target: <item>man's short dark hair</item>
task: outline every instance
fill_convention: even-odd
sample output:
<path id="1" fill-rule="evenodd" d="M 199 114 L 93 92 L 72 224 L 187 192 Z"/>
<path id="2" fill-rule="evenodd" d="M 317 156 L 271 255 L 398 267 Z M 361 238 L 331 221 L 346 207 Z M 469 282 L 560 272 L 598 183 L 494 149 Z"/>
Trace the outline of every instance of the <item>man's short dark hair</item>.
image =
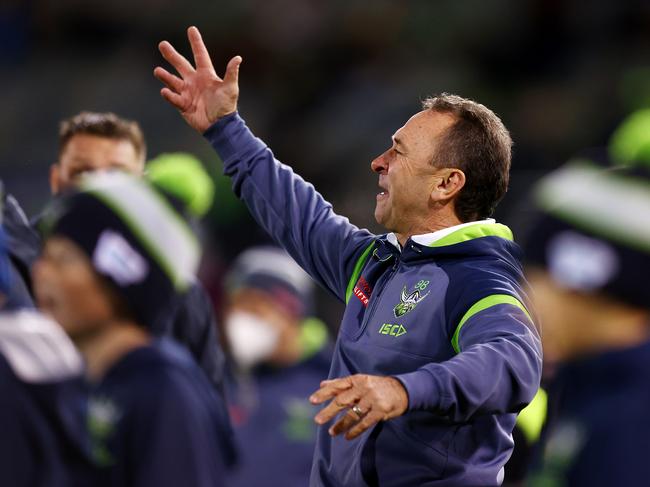
<path id="1" fill-rule="evenodd" d="M 121 118 L 111 112 L 103 113 L 91 112 L 83 111 L 76 115 L 64 120 L 60 123 L 59 134 L 59 155 L 62 153 L 70 139 L 75 135 L 80 134 L 92 135 L 120 140 L 128 140 L 133 146 L 139 159 L 144 162 L 146 155 L 146 146 L 143 133 L 138 123 L 134 121 Z"/>
<path id="2" fill-rule="evenodd" d="M 433 166 L 441 168 L 459 168 L 466 174 L 466 182 L 455 201 L 455 211 L 458 218 L 464 222 L 487 218 L 492 215 L 498 203 L 507 192 L 511 159 L 512 140 L 507 129 L 497 115 L 482 104 L 454 95 L 444 93 L 438 96 L 427 98 L 423 103 L 423 109 L 429 109 L 441 113 L 447 113 L 455 117 L 455 123 L 448 128 L 438 141 L 438 149 L 432 160 Z"/>

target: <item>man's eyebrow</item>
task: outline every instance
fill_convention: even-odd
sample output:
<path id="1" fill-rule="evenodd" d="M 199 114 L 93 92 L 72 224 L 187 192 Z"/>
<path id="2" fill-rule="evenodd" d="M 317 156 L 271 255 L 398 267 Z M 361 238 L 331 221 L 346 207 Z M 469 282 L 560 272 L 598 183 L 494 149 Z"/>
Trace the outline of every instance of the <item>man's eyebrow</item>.
<path id="1" fill-rule="evenodd" d="M 67 160 L 67 165 L 72 168 L 85 167 L 91 165 L 91 164 L 87 158 L 78 156 Z"/>
<path id="2" fill-rule="evenodd" d="M 404 147 L 404 145 L 401 139 L 397 136 L 392 136 L 392 139 L 396 145 L 400 145 L 400 146 Z"/>

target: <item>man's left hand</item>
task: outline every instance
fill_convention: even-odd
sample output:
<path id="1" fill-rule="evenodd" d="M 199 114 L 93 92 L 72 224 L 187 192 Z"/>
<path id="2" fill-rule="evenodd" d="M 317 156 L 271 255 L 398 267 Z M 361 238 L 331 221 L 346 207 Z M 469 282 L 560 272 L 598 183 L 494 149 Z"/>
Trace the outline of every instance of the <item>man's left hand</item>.
<path id="1" fill-rule="evenodd" d="M 345 438 L 349 440 L 353 439 L 380 421 L 385 421 L 403 414 L 408 406 L 408 395 L 401 382 L 392 377 L 387 377 L 358 374 L 338 379 L 321 381 L 320 389 L 310 396 L 311 404 L 321 404 L 331 399 L 330 403 L 315 416 L 315 422 L 321 425 L 331 420 L 341 412 L 346 410 L 346 414 L 328 430 L 331 437 L 345 432 Z"/>

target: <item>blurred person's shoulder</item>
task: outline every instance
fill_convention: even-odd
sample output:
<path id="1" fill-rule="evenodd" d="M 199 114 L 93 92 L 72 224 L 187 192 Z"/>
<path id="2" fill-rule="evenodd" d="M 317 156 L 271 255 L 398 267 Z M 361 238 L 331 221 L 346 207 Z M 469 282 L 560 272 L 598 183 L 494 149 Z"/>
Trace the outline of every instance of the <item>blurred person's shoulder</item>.
<path id="1" fill-rule="evenodd" d="M 41 245 L 41 239 L 39 235 L 35 230 L 18 201 L 10 194 L 3 192 L 2 186 L 0 180 L 0 193 L 1 197 L 0 206 L 2 210 L 2 223 L 7 235 L 7 245 L 10 256 L 16 265 L 20 267 L 21 273 L 28 272 L 40 251 Z"/>
<path id="2" fill-rule="evenodd" d="M 205 399 L 212 401 L 211 389 L 205 375 L 192 358 L 188 351 L 169 338 L 155 339 L 148 345 L 130 352 L 109 371 L 98 388 L 97 393 L 121 396 L 123 402 L 148 408 L 164 406 L 165 401 L 190 403 Z"/>
<path id="3" fill-rule="evenodd" d="M 155 338 L 147 345 L 136 349 L 130 352 L 111 368 L 104 378 L 103 383 L 110 383 L 116 380 L 123 383 L 145 381 L 153 385 L 155 383 L 159 385 L 170 381 L 178 375 L 183 376 L 192 375 L 200 371 L 187 350 L 169 338 Z"/>

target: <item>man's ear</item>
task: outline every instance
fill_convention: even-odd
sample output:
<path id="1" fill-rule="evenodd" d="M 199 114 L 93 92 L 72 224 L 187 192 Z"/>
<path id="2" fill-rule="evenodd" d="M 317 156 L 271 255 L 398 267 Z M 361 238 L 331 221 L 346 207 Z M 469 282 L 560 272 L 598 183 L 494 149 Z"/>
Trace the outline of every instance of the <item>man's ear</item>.
<path id="1" fill-rule="evenodd" d="M 440 171 L 434 187 L 431 194 L 432 200 L 439 202 L 444 202 L 452 200 L 461 190 L 465 186 L 466 178 L 464 172 L 457 168 L 445 168 Z"/>
<path id="2" fill-rule="evenodd" d="M 50 167 L 49 181 L 50 185 L 51 194 L 55 195 L 59 193 L 61 184 L 60 179 L 61 178 L 60 173 L 60 167 L 58 163 L 53 163 Z"/>

